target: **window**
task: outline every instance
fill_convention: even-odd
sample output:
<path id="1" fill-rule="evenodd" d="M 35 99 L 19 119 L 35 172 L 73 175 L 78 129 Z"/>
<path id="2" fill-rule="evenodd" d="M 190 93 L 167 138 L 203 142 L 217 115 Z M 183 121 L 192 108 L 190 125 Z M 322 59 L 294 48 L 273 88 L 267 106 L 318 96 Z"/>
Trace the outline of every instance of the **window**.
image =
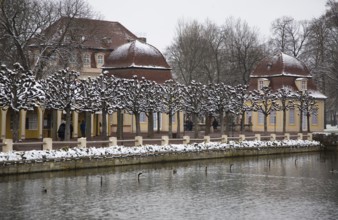
<path id="1" fill-rule="evenodd" d="M 318 116 L 317 118 L 318 115 L 317 110 L 313 110 L 312 113 L 311 118 L 312 116 L 312 124 L 318 124 Z"/>
<path id="2" fill-rule="evenodd" d="M 29 112 L 27 113 L 26 122 L 26 126 L 25 124 L 26 129 L 31 130 L 37 130 L 38 126 L 38 116 L 36 112 Z"/>
<path id="3" fill-rule="evenodd" d="M 100 67 L 104 64 L 104 56 L 100 54 L 100 55 L 97 56 L 97 66 Z"/>
<path id="4" fill-rule="evenodd" d="M 141 112 L 140 115 L 140 122 L 145 123 L 143 122 L 147 122 L 147 117 L 145 113 L 143 112 Z"/>
<path id="5" fill-rule="evenodd" d="M 258 124 L 262 125 L 263 123 L 264 125 L 264 116 L 262 112 L 260 111 L 258 111 Z"/>
<path id="6" fill-rule="evenodd" d="M 263 80 L 259 80 L 258 83 L 258 88 L 259 90 L 263 89 L 264 85 L 264 81 Z"/>
<path id="7" fill-rule="evenodd" d="M 290 108 L 289 111 L 289 124 L 295 124 L 295 109 L 294 108 Z"/>
<path id="8" fill-rule="evenodd" d="M 307 90 L 307 84 L 306 80 L 302 80 L 301 83 L 301 90 L 303 91 Z"/>
<path id="9" fill-rule="evenodd" d="M 90 56 L 87 52 L 85 55 L 84 53 L 83 60 L 83 65 L 87 67 L 90 67 L 91 61 Z"/>
<path id="10" fill-rule="evenodd" d="M 276 124 L 276 111 L 271 111 L 270 116 L 270 124 Z"/>
<path id="11" fill-rule="evenodd" d="M 161 113 L 155 113 L 154 112 L 153 117 L 154 122 L 153 127 L 155 130 L 158 129 L 158 116 L 160 120 L 159 125 L 160 123 L 160 127 L 161 129 L 162 120 Z"/>

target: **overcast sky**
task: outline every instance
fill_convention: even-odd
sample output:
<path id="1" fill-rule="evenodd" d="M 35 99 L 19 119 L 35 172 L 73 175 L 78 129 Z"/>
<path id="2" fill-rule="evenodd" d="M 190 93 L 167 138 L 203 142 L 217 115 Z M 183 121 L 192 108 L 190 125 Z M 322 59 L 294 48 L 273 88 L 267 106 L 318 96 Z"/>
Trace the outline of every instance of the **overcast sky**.
<path id="1" fill-rule="evenodd" d="M 156 47 L 163 53 L 165 48 L 171 44 L 175 35 L 175 31 L 179 20 L 183 19 L 187 21 L 196 20 L 203 22 L 208 19 L 219 25 L 224 24 L 226 18 L 231 16 L 245 20 L 252 27 L 258 28 L 262 37 L 268 37 L 271 24 L 274 19 L 284 16 L 290 16 L 298 20 L 308 20 L 318 17 L 324 13 L 326 0 L 122 0 L 118 1 L 106 0 L 88 0 L 88 2 L 93 8 L 97 12 L 101 14 L 104 20 L 120 22 L 124 26 L 139 37 L 146 37 L 148 43 Z"/>

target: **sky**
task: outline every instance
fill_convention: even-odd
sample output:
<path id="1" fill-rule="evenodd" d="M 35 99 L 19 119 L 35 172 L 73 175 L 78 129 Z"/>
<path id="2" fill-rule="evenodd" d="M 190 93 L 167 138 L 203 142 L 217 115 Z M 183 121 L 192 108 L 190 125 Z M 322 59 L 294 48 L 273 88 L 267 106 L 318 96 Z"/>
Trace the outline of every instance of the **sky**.
<path id="1" fill-rule="evenodd" d="M 219 26 L 225 23 L 226 18 L 230 17 L 239 18 L 246 21 L 251 27 L 255 27 L 259 32 L 262 38 L 269 37 L 271 24 L 274 20 L 283 16 L 290 16 L 297 20 L 309 20 L 320 17 L 325 11 L 325 5 L 328 0 L 206 0 L 124 0 L 87 0 L 92 9 L 100 14 L 103 20 L 114 21 L 119 22 L 133 33 L 139 37 L 147 37 L 147 43 L 153 45 L 162 52 L 172 43 L 176 34 L 177 25 L 179 20 L 189 21 L 196 20 L 203 23 L 207 19 L 214 22 Z"/>

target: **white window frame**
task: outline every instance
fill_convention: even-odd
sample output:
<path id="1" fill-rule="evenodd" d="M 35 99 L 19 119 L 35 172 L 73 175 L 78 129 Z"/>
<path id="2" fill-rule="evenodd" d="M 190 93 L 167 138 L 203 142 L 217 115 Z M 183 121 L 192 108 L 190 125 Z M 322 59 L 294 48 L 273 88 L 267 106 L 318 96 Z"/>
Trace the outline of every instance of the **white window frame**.
<path id="1" fill-rule="evenodd" d="M 258 89 L 261 90 L 264 88 L 264 80 L 260 79 L 259 81 L 258 79 Z"/>
<path id="2" fill-rule="evenodd" d="M 104 54 L 100 54 L 102 53 L 96 55 L 96 63 L 97 67 L 100 67 L 104 65 Z"/>
<path id="3" fill-rule="evenodd" d="M 307 90 L 307 81 L 306 80 L 302 80 L 301 83 L 301 90 L 303 91 Z"/>
<path id="4" fill-rule="evenodd" d="M 86 67 L 90 67 L 91 65 L 91 57 L 89 53 L 85 53 L 83 56 L 83 66 Z"/>

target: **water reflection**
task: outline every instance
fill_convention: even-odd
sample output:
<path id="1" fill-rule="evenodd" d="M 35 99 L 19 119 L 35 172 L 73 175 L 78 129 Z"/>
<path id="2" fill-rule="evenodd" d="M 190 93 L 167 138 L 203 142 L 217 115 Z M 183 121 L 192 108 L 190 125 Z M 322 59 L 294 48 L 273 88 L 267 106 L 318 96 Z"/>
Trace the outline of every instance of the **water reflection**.
<path id="1" fill-rule="evenodd" d="M 137 219 L 270 219 L 335 219 L 338 215 L 338 174 L 329 171 L 333 169 L 338 170 L 337 153 L 315 153 L 304 154 L 265 156 L 256 157 L 193 161 L 177 163 L 172 163 L 92 169 L 84 170 L 0 177 L 0 194 L 1 198 L 0 215 L 3 219 Z M 141 171 L 142 173 L 138 181 L 138 175 Z"/>

